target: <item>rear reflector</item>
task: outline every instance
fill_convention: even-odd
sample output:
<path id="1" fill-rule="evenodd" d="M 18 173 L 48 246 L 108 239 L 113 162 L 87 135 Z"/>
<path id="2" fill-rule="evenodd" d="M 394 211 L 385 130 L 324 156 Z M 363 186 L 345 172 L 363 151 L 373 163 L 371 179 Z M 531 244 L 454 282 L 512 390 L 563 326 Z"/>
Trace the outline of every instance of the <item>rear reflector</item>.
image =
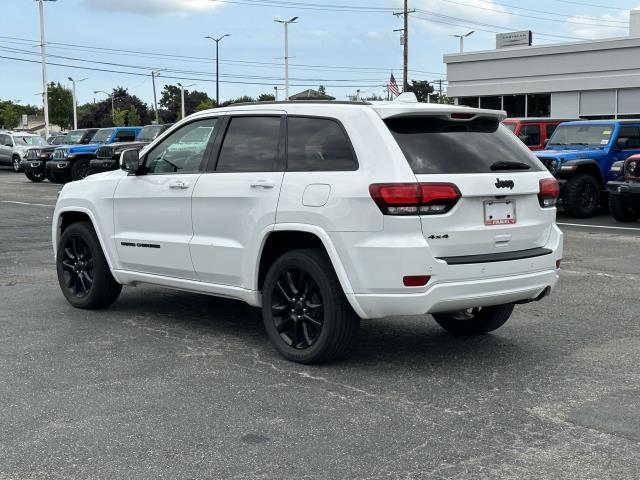
<path id="1" fill-rule="evenodd" d="M 427 275 L 420 276 L 404 276 L 403 279 L 404 286 L 409 287 L 418 287 L 426 285 L 429 281 L 431 277 Z"/>
<path id="2" fill-rule="evenodd" d="M 393 183 L 389 184 L 371 184 L 369 190 L 372 198 L 384 215 L 430 215 L 446 213 L 451 210 L 461 196 L 460 192 L 454 184 L 448 183 Z"/>
<path id="3" fill-rule="evenodd" d="M 554 178 L 547 178 L 539 180 L 539 184 L 540 189 L 538 197 L 541 207 L 546 208 L 555 207 L 560 191 L 558 181 Z"/>

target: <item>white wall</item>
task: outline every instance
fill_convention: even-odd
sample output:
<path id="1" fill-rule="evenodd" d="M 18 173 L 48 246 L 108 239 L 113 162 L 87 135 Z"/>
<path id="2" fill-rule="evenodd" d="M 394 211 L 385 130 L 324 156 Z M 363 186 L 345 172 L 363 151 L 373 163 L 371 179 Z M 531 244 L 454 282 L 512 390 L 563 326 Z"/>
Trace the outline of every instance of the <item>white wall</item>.
<path id="1" fill-rule="evenodd" d="M 553 118 L 570 119 L 579 117 L 580 101 L 580 92 L 560 92 L 560 93 L 551 93 L 551 112 L 550 116 Z"/>

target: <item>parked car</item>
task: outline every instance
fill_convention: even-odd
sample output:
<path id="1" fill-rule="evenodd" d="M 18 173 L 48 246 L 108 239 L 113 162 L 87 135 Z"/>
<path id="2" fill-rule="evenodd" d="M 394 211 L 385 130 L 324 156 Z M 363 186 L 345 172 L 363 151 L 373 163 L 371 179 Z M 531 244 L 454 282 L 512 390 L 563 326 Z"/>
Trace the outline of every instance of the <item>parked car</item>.
<path id="1" fill-rule="evenodd" d="M 79 180 L 85 178 L 92 173 L 90 161 L 94 158 L 97 150 L 101 145 L 123 142 L 127 142 L 134 141 L 142 129 L 142 127 L 114 127 L 99 129 L 92 139 L 90 144 L 73 146 L 63 146 L 55 149 L 51 158 L 46 164 L 46 168 L 52 170 L 56 175 L 66 174 L 66 178 L 73 180 Z"/>
<path id="2" fill-rule="evenodd" d="M 28 179 L 34 182 L 41 182 L 46 178 L 53 183 L 64 183 L 71 180 L 69 174 L 65 172 L 57 172 L 51 169 L 46 169 L 46 163 L 50 158 L 53 152 L 60 145 L 49 145 L 45 146 L 30 148 L 26 151 L 25 156 L 21 163 L 21 165 Z M 82 145 L 90 143 L 98 128 L 90 128 L 70 131 L 64 138 L 67 145 L 71 146 L 78 145 Z"/>
<path id="3" fill-rule="evenodd" d="M 262 309 L 266 331 L 275 348 L 289 360 L 305 363 L 325 361 L 349 352 L 361 318 L 433 314 L 437 322 L 452 334 L 477 335 L 497 329 L 508 320 L 516 304 L 540 300 L 555 287 L 562 253 L 562 233 L 555 224 L 558 183 L 522 143 L 500 125 L 501 112 L 453 106 L 416 103 L 413 94 L 403 94 L 398 101 L 375 104 L 340 102 L 290 102 L 234 106 L 199 112 L 185 119 L 142 150 L 126 150 L 122 155 L 122 168 L 64 185 L 56 204 L 52 228 L 59 286 L 71 306 L 86 309 L 105 308 L 118 298 L 122 285 L 146 283 L 242 300 Z"/>
<path id="4" fill-rule="evenodd" d="M 544 150 L 536 152 L 538 157 L 558 180 L 561 187 L 561 204 L 569 215 L 576 218 L 586 218 L 592 216 L 599 205 L 606 205 L 606 182 L 616 179 L 611 170 L 612 164 L 640 152 L 640 120 L 599 120 L 591 121 L 568 122 L 560 124 Z"/>
<path id="5" fill-rule="evenodd" d="M 564 119 L 537 118 L 510 118 L 501 122 L 514 133 L 530 150 L 535 151 L 544 149 L 546 143 L 551 137 L 558 125 L 568 120 Z"/>
<path id="6" fill-rule="evenodd" d="M 108 145 L 104 145 L 98 148 L 96 152 L 96 158 L 90 161 L 92 173 L 119 169 L 119 161 L 120 155 L 124 150 L 131 149 L 135 149 L 140 150 L 151 142 L 174 124 L 170 124 L 156 125 L 150 125 L 143 127 L 135 142 L 124 142 Z"/>
<path id="7" fill-rule="evenodd" d="M 68 132 L 58 132 L 51 134 L 46 140 L 48 144 L 55 144 L 56 139 L 59 143 L 57 144 L 63 144 L 63 143 L 60 138 L 60 137 L 64 137 L 66 136 Z"/>
<path id="8" fill-rule="evenodd" d="M 609 207 L 611 215 L 619 222 L 634 222 L 640 220 L 640 155 L 633 155 L 623 162 L 617 162 L 613 165 L 618 165 L 622 164 L 621 168 L 622 178 L 607 182 L 607 189 L 609 193 Z"/>
<path id="9" fill-rule="evenodd" d="M 11 165 L 15 172 L 22 172 L 22 167 L 21 163 L 24 158 L 26 152 L 30 147 L 39 146 L 46 146 L 48 145 L 44 139 L 38 135 L 22 132 L 5 131 L 0 133 L 0 164 Z"/>

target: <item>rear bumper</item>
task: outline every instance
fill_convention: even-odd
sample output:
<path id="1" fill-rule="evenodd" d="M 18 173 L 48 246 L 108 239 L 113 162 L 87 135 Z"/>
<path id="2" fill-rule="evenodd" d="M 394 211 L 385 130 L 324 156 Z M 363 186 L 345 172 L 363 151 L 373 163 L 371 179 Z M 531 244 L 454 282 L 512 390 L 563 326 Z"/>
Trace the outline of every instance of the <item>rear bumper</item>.
<path id="1" fill-rule="evenodd" d="M 548 288 L 554 290 L 559 277 L 558 270 L 551 269 L 532 273 L 471 281 L 439 283 L 433 285 L 424 292 L 416 294 L 354 294 L 348 295 L 353 304 L 359 305 L 358 312 L 364 318 L 380 318 L 394 315 L 420 315 L 430 313 L 439 313 L 460 310 L 467 308 L 497 305 L 536 299 Z"/>

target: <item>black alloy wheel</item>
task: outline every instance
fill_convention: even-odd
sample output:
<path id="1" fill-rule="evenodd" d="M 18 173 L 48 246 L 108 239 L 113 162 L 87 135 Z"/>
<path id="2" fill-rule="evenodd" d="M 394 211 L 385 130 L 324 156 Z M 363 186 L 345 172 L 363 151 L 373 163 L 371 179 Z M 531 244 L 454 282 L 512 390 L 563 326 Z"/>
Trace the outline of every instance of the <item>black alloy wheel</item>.
<path id="1" fill-rule="evenodd" d="M 90 164 L 90 159 L 79 159 L 74 162 L 71 167 L 71 176 L 74 181 L 83 179 L 93 174 L 93 170 Z"/>
<path id="2" fill-rule="evenodd" d="M 62 272 L 64 283 L 70 294 L 75 297 L 79 298 L 83 298 L 89 295 L 94 281 L 94 263 L 92 254 L 88 244 L 80 235 L 73 235 L 68 237 L 63 245 Z"/>
<path id="3" fill-rule="evenodd" d="M 281 273 L 276 281 L 276 289 L 272 297 L 271 306 L 273 323 L 282 340 L 289 346 L 298 350 L 304 350 L 314 345 L 320 336 L 324 323 L 324 306 L 322 296 L 315 280 L 303 268 L 291 268 Z"/>
<path id="4" fill-rule="evenodd" d="M 33 182 L 36 183 L 42 182 L 45 178 L 45 173 L 42 171 L 33 171 L 35 172 L 26 171 L 25 174 L 28 179 Z"/>
<path id="5" fill-rule="evenodd" d="M 597 195 L 594 186 L 590 183 L 585 183 L 579 193 L 579 205 L 581 209 L 588 210 L 595 209 L 597 200 L 596 201 Z"/>
<path id="6" fill-rule="evenodd" d="M 359 326 L 359 319 L 349 304 L 327 254 L 319 249 L 297 249 L 285 253 L 275 260 L 267 271 L 262 289 L 262 314 L 266 332 L 272 344 L 279 353 L 289 360 L 304 364 L 321 363 L 345 356 L 353 347 Z"/>

